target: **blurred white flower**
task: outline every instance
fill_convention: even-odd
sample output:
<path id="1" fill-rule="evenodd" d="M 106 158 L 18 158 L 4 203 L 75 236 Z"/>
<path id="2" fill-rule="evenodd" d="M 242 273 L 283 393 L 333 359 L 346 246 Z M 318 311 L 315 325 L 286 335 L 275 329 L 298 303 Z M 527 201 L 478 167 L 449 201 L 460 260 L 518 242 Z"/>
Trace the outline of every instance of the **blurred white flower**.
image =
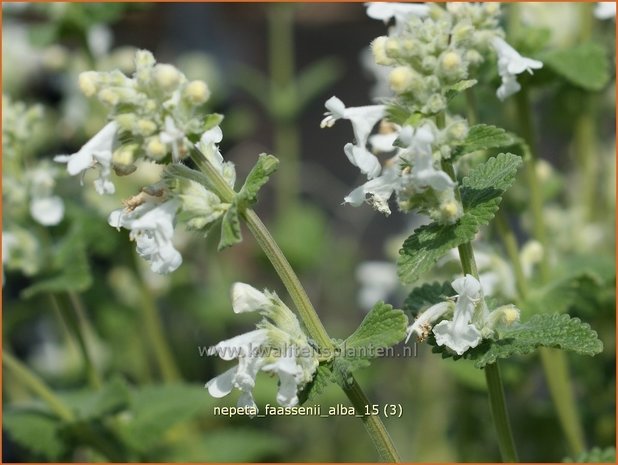
<path id="1" fill-rule="evenodd" d="M 594 13 L 595 17 L 602 20 L 611 19 L 616 17 L 616 2 L 598 2 L 595 8 Z"/>
<path id="2" fill-rule="evenodd" d="M 361 287 L 358 297 L 359 305 L 365 310 L 370 310 L 378 301 L 386 301 L 391 294 L 399 287 L 399 280 L 397 274 L 397 268 L 395 264 L 390 262 L 372 261 L 367 261 L 359 265 L 356 270 L 356 277 L 359 282 Z"/>
<path id="3" fill-rule="evenodd" d="M 491 42 L 494 49 L 498 56 L 498 71 L 502 79 L 502 84 L 497 91 L 497 95 L 500 100 L 504 100 L 510 96 L 516 93 L 521 89 L 521 85 L 517 81 L 516 76 L 526 71 L 532 74 L 532 69 L 539 69 L 543 67 L 543 62 L 521 56 L 516 50 L 500 37 L 494 37 Z"/>
<path id="4" fill-rule="evenodd" d="M 58 224 L 62 219 L 64 215 L 64 201 L 59 197 L 52 194 L 56 183 L 55 178 L 57 171 L 46 163 L 40 163 L 37 167 L 28 172 L 30 184 L 30 211 L 31 215 L 36 221 L 45 226 L 52 226 Z"/>
<path id="5" fill-rule="evenodd" d="M 399 31 L 405 23 L 407 18 L 411 16 L 426 17 L 429 12 L 429 6 L 422 3 L 408 3 L 386 2 L 371 2 L 366 4 L 367 9 L 366 13 L 370 18 L 383 21 L 386 25 L 391 19 L 395 18 L 394 32 Z"/>

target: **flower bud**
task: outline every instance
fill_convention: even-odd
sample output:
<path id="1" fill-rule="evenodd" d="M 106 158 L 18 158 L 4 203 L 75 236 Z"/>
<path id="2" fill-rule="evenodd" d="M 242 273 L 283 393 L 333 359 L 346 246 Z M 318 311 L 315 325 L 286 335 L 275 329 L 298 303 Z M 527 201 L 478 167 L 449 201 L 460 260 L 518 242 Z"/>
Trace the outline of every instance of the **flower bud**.
<path id="1" fill-rule="evenodd" d="M 156 62 L 151 52 L 147 50 L 138 50 L 136 53 L 136 58 L 135 60 L 137 69 L 143 68 L 147 68 L 153 66 Z"/>
<path id="2" fill-rule="evenodd" d="M 263 293 L 247 284 L 241 283 L 235 283 L 232 288 L 232 302 L 234 313 L 244 313 L 264 309 L 272 305 L 271 300 Z"/>
<path id="3" fill-rule="evenodd" d="M 118 125 L 120 130 L 125 131 L 132 131 L 136 124 L 137 118 L 134 113 L 123 113 L 116 116 L 115 120 Z"/>
<path id="4" fill-rule="evenodd" d="M 80 73 L 78 80 L 78 84 L 81 91 L 86 97 L 92 97 L 97 93 L 98 89 L 98 73 L 94 71 L 88 71 Z"/>
<path id="5" fill-rule="evenodd" d="M 412 82 L 414 75 L 413 71 L 409 67 L 403 66 L 399 66 L 392 70 L 389 76 L 389 83 L 392 90 L 397 93 L 402 93 L 406 91 L 409 87 Z"/>
<path id="6" fill-rule="evenodd" d="M 100 91 L 97 96 L 101 103 L 111 106 L 116 106 L 120 101 L 120 97 L 119 93 L 114 90 L 110 88 L 105 88 Z"/>
<path id="7" fill-rule="evenodd" d="M 388 57 L 393 58 L 397 58 L 399 55 L 400 46 L 399 44 L 399 40 L 398 40 L 394 38 L 388 38 L 385 42 L 385 52 Z"/>
<path id="8" fill-rule="evenodd" d="M 393 64 L 393 59 L 389 58 L 386 52 L 386 44 L 388 37 L 384 36 L 380 36 L 373 40 L 371 44 L 371 48 L 374 58 L 375 62 L 379 65 L 389 66 Z"/>
<path id="9" fill-rule="evenodd" d="M 188 83 L 184 90 L 184 96 L 188 101 L 194 105 L 200 105 L 204 103 L 209 99 L 210 95 L 210 91 L 207 85 L 204 81 L 199 80 L 195 80 Z"/>
<path id="10" fill-rule="evenodd" d="M 448 223 L 453 223 L 462 216 L 462 209 L 460 203 L 454 199 L 451 199 L 444 202 L 440 205 L 440 214 L 443 222 Z"/>
<path id="11" fill-rule="evenodd" d="M 166 92 L 170 92 L 176 89 L 180 83 L 182 75 L 174 66 L 167 64 L 157 64 L 154 68 L 154 76 L 155 80 L 160 87 Z"/>
<path id="12" fill-rule="evenodd" d="M 153 134 L 157 129 L 157 125 L 153 121 L 145 119 L 139 119 L 136 124 L 136 128 L 138 133 L 144 136 L 148 136 Z"/>
<path id="13" fill-rule="evenodd" d="M 114 165 L 127 166 L 132 165 L 135 160 L 135 155 L 139 148 L 139 145 L 136 143 L 132 143 L 121 146 L 113 152 L 112 157 L 112 161 Z"/>
<path id="14" fill-rule="evenodd" d="M 165 144 L 161 142 L 160 138 L 157 135 L 148 139 L 145 146 L 146 154 L 154 160 L 158 161 L 164 158 L 167 154 L 167 148 Z"/>

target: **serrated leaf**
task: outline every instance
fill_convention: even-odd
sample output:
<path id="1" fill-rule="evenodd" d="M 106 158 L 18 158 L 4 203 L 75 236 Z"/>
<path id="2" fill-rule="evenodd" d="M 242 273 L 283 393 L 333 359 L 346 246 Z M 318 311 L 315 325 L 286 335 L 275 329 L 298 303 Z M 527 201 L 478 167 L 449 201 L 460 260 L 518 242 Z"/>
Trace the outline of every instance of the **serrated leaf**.
<path id="1" fill-rule="evenodd" d="M 260 154 L 257 162 L 247 177 L 243 186 L 238 195 L 240 199 L 250 205 L 257 201 L 257 194 L 261 187 L 266 184 L 269 178 L 277 169 L 279 164 L 279 160 L 275 156 L 266 154 Z"/>
<path id="2" fill-rule="evenodd" d="M 61 422 L 53 416 L 43 412 L 31 409 L 7 408 L 3 413 L 3 427 L 8 433 L 9 437 L 26 449 L 42 456 L 51 461 L 57 461 L 65 451 L 65 446 L 60 436 L 60 430 Z"/>
<path id="3" fill-rule="evenodd" d="M 346 349 L 345 358 L 373 358 L 377 355 L 371 353 L 373 349 L 384 348 L 389 347 L 399 342 L 405 338 L 408 322 L 407 318 L 402 310 L 395 309 L 390 305 L 380 302 L 375 305 L 352 335 L 351 335 L 344 341 L 343 346 Z M 359 349 L 364 349 L 368 354 L 361 357 Z"/>
<path id="4" fill-rule="evenodd" d="M 473 80 L 462 80 L 448 87 L 446 90 L 445 96 L 448 101 L 452 100 L 456 95 L 472 87 L 477 84 L 477 80 L 471 79 Z"/>
<path id="5" fill-rule="evenodd" d="M 615 447 L 607 447 L 605 448 L 595 447 L 587 451 L 581 453 L 574 459 L 570 458 L 566 458 L 562 461 L 568 463 L 574 462 L 577 463 L 616 463 L 616 451 Z"/>
<path id="6" fill-rule="evenodd" d="M 452 158 L 454 159 L 471 152 L 493 148 L 507 147 L 516 143 L 516 138 L 503 129 L 491 125 L 479 124 L 470 128 L 465 139 L 460 145 L 455 148 Z"/>
<path id="7" fill-rule="evenodd" d="M 449 282 L 440 283 L 435 282 L 433 283 L 427 283 L 412 290 L 403 303 L 403 310 L 410 316 L 415 316 L 426 307 L 430 306 L 443 301 L 448 297 L 452 296 L 456 293 Z"/>
<path id="8" fill-rule="evenodd" d="M 436 261 L 451 249 L 473 239 L 480 227 L 489 223 L 498 209 L 502 196 L 515 180 L 516 173 L 522 161 L 520 157 L 512 154 L 499 154 L 478 167 L 470 173 L 469 177 L 463 179 L 461 191 L 464 214 L 455 224 L 442 224 L 434 223 L 419 227 L 404 243 L 398 261 L 398 273 L 402 282 L 407 283 L 413 282 L 434 265 Z"/>
<path id="9" fill-rule="evenodd" d="M 494 363 L 499 359 L 507 358 L 517 355 L 525 355 L 540 347 L 556 348 L 577 353 L 577 354 L 593 356 L 601 352 L 603 348 L 603 344 L 598 338 L 596 331 L 592 330 L 589 325 L 576 318 L 572 318 L 566 314 L 541 314 L 533 317 L 525 323 L 501 330 L 500 340 L 490 342 L 482 353 L 474 353 L 475 366 L 481 368 L 490 363 Z"/>
<path id="10" fill-rule="evenodd" d="M 233 203 L 228 209 L 222 218 L 221 229 L 221 235 L 218 247 L 219 251 L 236 244 L 242 241 L 242 236 L 240 226 L 240 222 L 238 214 L 238 209 L 236 203 Z"/>
<path id="11" fill-rule="evenodd" d="M 543 55 L 542 60 L 548 67 L 574 85 L 590 91 L 597 91 L 603 89 L 607 84 L 610 78 L 608 56 L 606 50 L 599 44 L 592 42 L 587 42 L 568 49 L 560 49 L 550 51 Z"/>

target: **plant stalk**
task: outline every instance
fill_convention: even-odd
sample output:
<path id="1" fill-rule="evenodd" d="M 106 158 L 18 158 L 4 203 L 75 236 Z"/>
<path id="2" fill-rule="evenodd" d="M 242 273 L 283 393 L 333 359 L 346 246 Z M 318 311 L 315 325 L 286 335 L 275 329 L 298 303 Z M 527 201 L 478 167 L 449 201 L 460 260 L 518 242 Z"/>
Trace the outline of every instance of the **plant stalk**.
<path id="1" fill-rule="evenodd" d="M 320 350 L 330 354 L 334 354 L 334 345 L 325 329 L 306 292 L 285 256 L 266 227 L 253 210 L 247 209 L 240 213 L 256 241 L 268 258 L 286 288 L 294 303 L 303 324 L 311 337 L 318 345 Z M 397 462 L 401 461 L 392 440 L 379 416 L 367 416 L 362 419 L 366 430 L 382 460 L 389 462 Z M 211 163 L 197 149 L 193 149 L 190 156 L 210 182 L 210 186 L 224 202 L 231 202 L 235 194 Z M 369 405 L 369 401 L 354 377 L 349 387 L 343 389 L 350 401 L 357 411 L 365 413 L 365 405 Z"/>
<path id="2" fill-rule="evenodd" d="M 568 365 L 565 352 L 543 348 L 539 349 L 550 394 L 557 411 L 558 418 L 568 442 L 571 453 L 577 455 L 585 449 L 585 439 L 578 412 L 574 393 L 568 370 Z M 535 168 L 536 154 L 534 149 L 536 140 L 531 118 L 532 116 L 527 89 L 524 87 L 516 96 L 516 107 L 521 133 L 530 148 L 524 155 L 524 164 L 533 218 L 533 234 L 543 247 L 544 252 L 540 265 L 540 273 L 541 283 L 547 283 L 550 279 L 550 274 L 548 245 L 542 207 L 543 201 Z"/>

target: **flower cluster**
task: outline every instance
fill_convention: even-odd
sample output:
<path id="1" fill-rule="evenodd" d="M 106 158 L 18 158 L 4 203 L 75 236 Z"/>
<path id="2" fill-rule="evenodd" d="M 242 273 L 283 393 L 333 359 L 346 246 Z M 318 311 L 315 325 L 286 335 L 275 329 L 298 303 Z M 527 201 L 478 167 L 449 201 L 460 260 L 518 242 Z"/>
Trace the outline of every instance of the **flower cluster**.
<path id="1" fill-rule="evenodd" d="M 425 341 L 432 331 L 438 345 L 445 346 L 459 355 L 463 355 L 466 351 L 479 345 L 483 339 L 491 338 L 500 327 L 509 326 L 519 321 L 520 310 L 512 305 L 505 305 L 490 312 L 485 302 L 481 285 L 477 279 L 470 275 L 453 280 L 451 285 L 457 293 L 456 300 L 450 299 L 431 306 L 419 315 L 412 325 L 408 326 L 408 340 L 414 332 L 419 341 Z M 437 324 L 433 324 L 441 319 Z"/>
<path id="2" fill-rule="evenodd" d="M 119 71 L 105 72 L 86 71 L 79 76 L 79 85 L 85 96 L 95 96 L 110 109 L 110 121 L 79 150 L 73 154 L 55 156 L 56 161 L 66 163 L 69 175 L 83 174 L 90 169 L 98 170 L 98 179 L 93 183 L 98 194 L 112 194 L 116 191 L 111 174 L 128 175 L 137 169 L 135 162 L 140 158 L 151 161 L 180 163 L 187 156 L 195 140 L 199 140 L 195 145 L 233 188 L 236 176 L 234 165 L 224 161 L 217 147 L 223 136 L 218 124 L 221 119 L 218 115 L 206 115 L 200 109 L 209 97 L 208 86 L 202 81 L 188 81 L 183 74 L 172 65 L 156 63 L 150 52 L 141 50 L 136 53 L 136 71 L 131 79 Z M 143 187 L 139 193 L 124 201 L 124 208 L 111 212 L 108 221 L 112 227 L 129 229 L 131 240 L 135 241 L 138 254 L 150 263 L 151 270 L 161 275 L 178 269 L 183 259 L 173 243 L 176 216 L 182 215 L 190 228 L 203 229 L 222 216 L 230 205 L 221 202 L 218 196 L 196 182 L 167 176 L 154 184 Z"/>
<path id="3" fill-rule="evenodd" d="M 94 185 L 100 194 L 113 193 L 115 189 L 110 177 L 112 169 L 119 175 L 129 174 L 135 170 L 135 161 L 141 157 L 160 162 L 170 157 L 175 163 L 186 157 L 191 144 L 189 137 L 198 138 L 207 128 L 205 114 L 200 110 L 211 94 L 205 82 L 198 80 L 190 81 L 174 66 L 167 64 L 157 64 L 151 53 L 140 49 L 136 53 L 135 62 L 136 70 L 133 77 L 128 77 L 120 71 L 105 72 L 87 71 L 79 75 L 79 86 L 86 97 L 95 97 L 109 108 L 111 121 L 78 152 L 69 156 L 58 156 L 55 160 L 67 163 L 69 174 L 74 175 L 80 174 L 93 167 L 100 168 L 100 177 Z"/>
<path id="4" fill-rule="evenodd" d="M 389 81 L 396 98 L 388 104 L 354 107 L 346 107 L 340 99 L 332 97 L 325 104 L 327 110 L 320 126 L 331 127 L 338 119 L 349 119 L 352 124 L 356 141 L 345 145 L 344 151 L 351 163 L 367 176 L 368 182 L 354 190 L 345 198 L 345 202 L 358 207 L 366 201 L 383 214 L 390 214 L 388 202 L 392 195 L 396 195 L 399 208 L 403 211 L 416 210 L 441 223 L 454 223 L 462 216 L 462 207 L 455 194 L 456 181 L 442 169 L 442 162 L 449 159 L 453 148 L 464 140 L 468 132 L 468 125 L 464 120 L 445 116 L 449 96 L 454 92 L 473 85 L 473 73 L 493 50 L 497 55 L 498 71 L 503 81 L 496 93 L 501 100 L 520 90 L 516 75 L 542 67 L 542 62 L 520 56 L 502 37 L 504 33 L 499 26 L 499 4 L 446 3 L 446 6 L 393 3 L 370 3 L 367 10 L 368 16 L 385 22 L 394 21 L 388 36 L 380 36 L 371 43 L 376 64 L 390 69 Z M 382 164 L 374 153 L 387 153 L 392 156 Z M 444 117 L 439 128 L 436 124 L 438 113 Z M 392 116 L 403 110 L 407 116 L 402 118 Z M 376 125 L 380 128 L 379 133 L 371 135 Z"/>
<path id="5" fill-rule="evenodd" d="M 316 352 L 310 344 L 296 317 L 274 293 L 266 291 L 263 293 L 245 283 L 235 283 L 232 289 L 233 309 L 235 313 L 258 312 L 264 317 L 255 330 L 221 342 L 208 350 L 210 355 L 216 354 L 224 360 L 237 359 L 239 364 L 206 383 L 206 387 L 212 396 L 218 398 L 226 396 L 235 388 L 243 392 L 238 401 L 238 406 L 257 408 L 254 401 L 252 392 L 255 385 L 257 375 L 260 371 L 276 375 L 279 379 L 279 388 L 276 401 L 283 406 L 293 406 L 299 403 L 298 394 L 313 378 L 319 363 Z"/>

